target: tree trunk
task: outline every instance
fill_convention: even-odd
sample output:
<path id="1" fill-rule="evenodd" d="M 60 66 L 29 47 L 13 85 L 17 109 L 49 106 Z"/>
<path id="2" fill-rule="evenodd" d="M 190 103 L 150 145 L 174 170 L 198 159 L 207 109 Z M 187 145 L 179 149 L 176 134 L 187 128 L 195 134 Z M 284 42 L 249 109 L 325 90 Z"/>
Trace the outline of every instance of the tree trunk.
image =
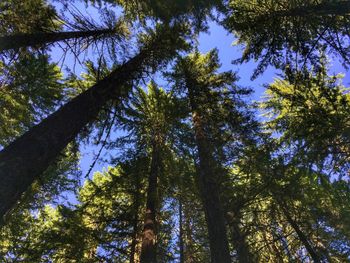
<path id="1" fill-rule="evenodd" d="M 146 205 L 145 219 L 144 223 L 142 243 L 140 263 L 157 263 L 156 254 L 156 238 L 157 232 L 156 211 L 158 204 L 158 185 L 157 181 L 159 176 L 161 162 L 160 151 L 160 146 L 159 142 L 155 140 L 152 146 L 152 156 L 150 172 L 148 180 L 147 200 Z"/>
<path id="2" fill-rule="evenodd" d="M 45 170 L 67 145 L 70 142 L 74 139 L 84 126 L 95 119 L 101 109 L 108 101 L 113 99 L 119 102 L 128 95 L 132 85 L 132 81 L 142 76 L 143 71 L 154 67 L 174 54 L 176 49 L 175 46 L 168 43 L 179 43 L 179 35 L 172 32 L 171 36 L 167 30 L 161 31 L 154 37 L 153 42 L 148 45 L 137 55 L 126 63 L 122 65 L 115 70 L 107 77 L 69 102 L 16 140 L 0 152 L 0 220 L 19 199 L 21 195 Z"/>
<path id="3" fill-rule="evenodd" d="M 71 39 L 85 38 L 92 37 L 98 37 L 102 35 L 114 33 L 112 29 L 101 29 L 99 30 L 81 31 L 59 32 L 37 33 L 22 34 L 18 34 L 6 36 L 0 36 L 0 52 L 8 50 L 17 50 L 23 47 L 39 47 L 56 42 Z"/>
<path id="4" fill-rule="evenodd" d="M 236 211 L 232 214 L 233 213 L 228 213 L 227 217 L 227 221 L 228 221 L 230 226 L 231 226 L 233 245 L 236 250 L 237 254 L 238 262 L 243 263 L 250 262 L 254 262 L 254 258 L 250 251 L 248 244 L 247 246 L 246 238 L 245 234 L 241 231 L 239 224 L 240 214 L 241 213 Z"/>
<path id="5" fill-rule="evenodd" d="M 321 262 L 320 258 L 318 254 L 312 246 L 307 238 L 299 227 L 299 225 L 294 221 L 287 208 L 282 203 L 280 206 L 288 222 L 292 227 L 295 231 L 299 239 L 305 247 L 311 257 L 315 263 L 319 263 Z"/>
<path id="6" fill-rule="evenodd" d="M 208 227 L 211 256 L 211 263 L 231 263 L 225 223 L 223 211 L 219 196 L 219 192 L 218 179 L 216 175 L 215 167 L 217 166 L 213 154 L 212 146 L 209 141 L 203 125 L 203 118 L 201 110 L 196 100 L 200 97 L 200 93 L 194 91 L 192 86 L 188 85 L 188 92 L 192 114 L 195 137 L 198 151 L 199 163 L 197 171 L 199 178 L 198 177 L 199 188 L 203 204 Z"/>
<path id="7" fill-rule="evenodd" d="M 134 211 L 133 226 L 133 230 L 132 239 L 130 247 L 130 263 L 135 263 L 136 252 L 137 242 L 139 230 L 139 217 L 140 201 L 141 197 L 140 190 L 141 189 L 140 176 L 138 172 L 137 171 L 136 178 L 135 189 L 133 201 L 134 201 Z"/>
<path id="8" fill-rule="evenodd" d="M 184 258 L 186 259 L 186 263 L 192 263 L 196 262 L 196 257 L 195 250 L 196 252 L 195 246 L 196 242 L 194 240 L 193 236 L 192 236 L 194 232 L 191 223 L 190 214 L 189 210 L 192 209 L 184 205 L 183 209 L 184 217 L 184 229 L 185 235 L 184 235 L 186 242 L 186 248 L 184 251 Z"/>
<path id="9" fill-rule="evenodd" d="M 183 211 L 181 198 L 180 196 L 179 203 L 179 247 L 180 259 L 180 263 L 184 263 L 184 247 L 183 230 Z"/>

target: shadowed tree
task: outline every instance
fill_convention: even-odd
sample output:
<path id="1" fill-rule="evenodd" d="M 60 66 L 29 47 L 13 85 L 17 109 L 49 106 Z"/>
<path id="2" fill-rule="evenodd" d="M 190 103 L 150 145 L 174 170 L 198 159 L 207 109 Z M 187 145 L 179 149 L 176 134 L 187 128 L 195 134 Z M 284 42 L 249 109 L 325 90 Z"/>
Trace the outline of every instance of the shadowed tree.
<path id="1" fill-rule="evenodd" d="M 153 69 L 162 64 L 164 64 L 176 54 L 177 50 L 184 48 L 185 45 L 183 40 L 180 36 L 183 31 L 183 27 L 179 26 L 170 28 L 166 27 L 159 27 L 157 31 L 149 35 L 144 35 L 143 39 L 144 45 L 139 54 L 113 71 L 110 75 L 99 82 L 91 88 L 79 95 L 43 121 L 31 129 L 0 152 L 0 166 L 1 168 L 0 177 L 2 181 L 0 192 L 1 192 L 0 215 L 1 217 L 14 205 L 21 195 L 31 184 L 48 166 L 57 156 L 69 142 L 73 140 L 85 125 L 93 120 L 107 101 L 114 99 L 117 103 L 128 95 L 131 83 L 139 79 L 146 70 Z"/>

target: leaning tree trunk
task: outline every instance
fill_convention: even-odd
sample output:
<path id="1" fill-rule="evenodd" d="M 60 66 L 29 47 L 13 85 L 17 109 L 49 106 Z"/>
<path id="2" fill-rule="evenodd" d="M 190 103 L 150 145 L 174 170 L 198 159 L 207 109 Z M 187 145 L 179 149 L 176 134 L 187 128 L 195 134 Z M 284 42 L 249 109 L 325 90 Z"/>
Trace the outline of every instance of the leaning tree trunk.
<path id="1" fill-rule="evenodd" d="M 284 204 L 281 203 L 280 206 L 288 222 L 292 227 L 296 233 L 299 239 L 305 247 L 307 251 L 315 263 L 320 263 L 321 261 L 319 255 L 310 243 L 308 239 L 300 228 L 296 221 L 293 219 L 290 213 Z"/>
<path id="2" fill-rule="evenodd" d="M 160 169 L 161 162 L 160 149 L 160 144 L 155 140 L 152 145 L 152 150 L 150 174 L 149 173 L 148 183 L 147 196 L 145 218 L 143 232 L 141 253 L 140 262 L 143 263 L 157 263 L 156 253 L 157 249 L 156 242 L 157 228 L 156 215 L 156 211 L 158 204 L 158 180 Z"/>
<path id="3" fill-rule="evenodd" d="M 168 28 L 162 28 L 157 34 L 153 36 L 153 40 L 150 44 L 146 45 L 140 53 L 126 63 L 122 65 L 115 70 L 107 77 L 96 84 L 88 90 L 79 95 L 16 140 L 0 152 L 0 221 L 4 216 L 19 199 L 22 194 L 46 169 L 56 158 L 69 142 L 73 140 L 86 124 L 94 120 L 104 105 L 110 100 L 120 101 L 127 96 L 131 88 L 133 80 L 140 78 L 145 70 L 150 68 L 154 68 L 160 63 L 166 61 L 176 53 L 176 44 L 180 45 L 183 44 L 178 34 L 170 33 Z"/>
<path id="4" fill-rule="evenodd" d="M 215 167 L 217 167 L 213 154 L 212 146 L 208 139 L 206 132 L 203 126 L 204 117 L 198 104 L 197 101 L 200 95 L 197 91 L 197 94 L 189 84 L 188 91 L 192 113 L 195 136 L 198 152 L 199 162 L 198 171 L 197 171 L 199 178 L 199 188 L 205 212 L 209 235 L 211 258 L 212 263 L 231 263 L 225 223 L 224 215 L 219 196 L 219 192 L 218 179 L 216 175 Z"/>
<path id="5" fill-rule="evenodd" d="M 111 34 L 115 31 L 112 29 L 101 29 L 97 30 L 76 31 L 64 32 L 31 33 L 25 34 L 17 34 L 5 36 L 0 36 L 0 52 L 8 50 L 17 50 L 23 47 L 41 47 L 45 45 L 51 44 L 55 42 L 72 39 L 87 38 L 91 38 L 89 37 L 95 38 L 99 37 L 103 35 Z"/>

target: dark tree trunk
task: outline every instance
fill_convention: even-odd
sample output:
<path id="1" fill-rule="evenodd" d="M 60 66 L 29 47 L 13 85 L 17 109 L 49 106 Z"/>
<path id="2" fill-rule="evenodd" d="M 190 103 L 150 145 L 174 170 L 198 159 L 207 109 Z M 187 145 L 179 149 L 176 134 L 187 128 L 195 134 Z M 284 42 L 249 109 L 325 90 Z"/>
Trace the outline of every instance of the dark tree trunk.
<path id="1" fill-rule="evenodd" d="M 180 263 L 184 263 L 184 248 L 183 225 L 183 211 L 181 198 L 180 196 L 179 203 L 179 247 L 180 259 Z"/>
<path id="2" fill-rule="evenodd" d="M 110 34 L 114 33 L 112 29 L 99 29 L 101 30 L 82 31 L 60 32 L 38 33 L 22 34 L 18 34 L 6 36 L 0 36 L 0 52 L 7 50 L 17 50 L 23 47 L 41 47 L 45 45 L 51 44 L 55 42 L 71 39 L 75 39 L 93 37 L 98 37 L 102 35 Z"/>
<path id="3" fill-rule="evenodd" d="M 208 227 L 211 256 L 211 263 L 231 263 L 225 222 L 223 211 L 219 196 L 219 190 L 218 179 L 216 175 L 216 169 L 217 165 L 213 155 L 213 147 L 209 141 L 205 130 L 203 126 L 204 116 L 197 102 L 200 97 L 200 92 L 195 92 L 193 86 L 188 84 L 188 89 L 189 98 L 191 106 L 192 115 L 199 160 L 198 171 L 197 171 L 199 178 L 198 177 L 199 188 L 205 212 L 206 219 Z"/>
<path id="4" fill-rule="evenodd" d="M 19 200 L 21 195 L 46 169 L 56 158 L 69 142 L 73 140 L 86 124 L 94 120 L 104 105 L 110 100 L 114 100 L 118 102 L 127 96 L 132 85 L 132 81 L 140 77 L 144 70 L 152 67 L 169 58 L 169 54 L 174 54 L 174 47 L 172 50 L 167 41 L 168 37 L 166 30 L 158 35 L 153 42 L 137 55 L 126 63 L 116 69 L 107 77 L 63 106 L 57 111 L 35 126 L 0 152 L 0 220 L 2 220 L 4 215 Z M 178 41 L 170 36 L 170 41 Z"/>
<path id="5" fill-rule="evenodd" d="M 156 253 L 157 249 L 156 242 L 157 228 L 156 215 L 156 211 L 158 204 L 158 180 L 160 169 L 161 162 L 160 151 L 160 146 L 159 142 L 155 139 L 152 146 L 152 155 L 150 172 L 148 180 L 148 185 L 146 207 L 145 218 L 143 232 L 142 244 L 140 262 L 143 263 L 157 263 Z"/>
<path id="6" fill-rule="evenodd" d="M 231 226 L 233 244 L 237 252 L 237 254 L 238 262 L 242 263 L 249 262 L 254 262 L 253 258 L 254 258 L 250 251 L 249 247 L 247 244 L 246 238 L 245 234 L 241 231 L 239 224 L 240 214 L 240 212 L 235 211 L 234 214 L 229 213 L 227 217 L 227 221 L 228 221 L 230 226 Z"/>
<path id="7" fill-rule="evenodd" d="M 282 204 L 280 206 L 288 222 L 292 227 L 295 231 L 299 239 L 305 247 L 311 257 L 315 263 L 319 263 L 321 262 L 320 258 L 318 254 L 310 243 L 308 239 L 304 234 L 302 230 L 301 230 L 299 226 L 296 222 L 292 217 L 289 212 L 287 208 Z"/>

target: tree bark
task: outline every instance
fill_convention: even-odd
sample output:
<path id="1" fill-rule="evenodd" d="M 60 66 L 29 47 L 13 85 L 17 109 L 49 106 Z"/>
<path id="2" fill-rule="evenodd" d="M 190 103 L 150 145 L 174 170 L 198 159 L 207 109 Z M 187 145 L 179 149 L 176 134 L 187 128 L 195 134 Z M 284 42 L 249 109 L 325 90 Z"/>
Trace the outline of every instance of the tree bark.
<path id="1" fill-rule="evenodd" d="M 161 162 L 160 151 L 160 143 L 155 139 L 152 146 L 152 155 L 150 172 L 148 180 L 148 185 L 145 218 L 143 232 L 142 244 L 140 262 L 143 263 L 156 263 L 157 261 L 156 253 L 157 249 L 156 242 L 157 228 L 156 215 L 156 211 L 158 204 L 158 180 L 160 169 Z"/>
<path id="2" fill-rule="evenodd" d="M 225 223 L 223 211 L 219 196 L 219 192 L 218 179 L 216 175 L 215 167 L 217 166 L 213 154 L 212 146 L 208 139 L 207 135 L 203 126 L 203 118 L 201 110 L 197 102 L 200 96 L 200 92 L 195 92 L 189 80 L 188 84 L 188 92 L 192 114 L 193 123 L 195 134 L 195 138 L 198 150 L 199 164 L 197 168 L 199 188 L 203 204 L 208 227 L 211 256 L 211 263 L 231 263 Z"/>
<path id="3" fill-rule="evenodd" d="M 131 88 L 133 80 L 140 78 L 145 70 L 154 67 L 174 54 L 176 49 L 174 45 L 171 46 L 168 42 L 173 43 L 179 43 L 179 35 L 173 33 L 170 35 L 167 28 L 166 31 L 161 31 L 153 40 L 153 42 L 148 45 L 137 55 L 126 63 L 122 65 L 115 70 L 107 77 L 96 84 L 91 88 L 76 97 L 40 123 L 32 128 L 0 152 L 0 221 L 4 216 L 19 199 L 21 195 L 45 170 L 55 159 L 66 146 L 70 142 L 75 138 L 85 125 L 94 120 L 104 105 L 110 100 L 120 101 L 127 96 Z"/>
<path id="4" fill-rule="evenodd" d="M 112 34 L 114 30 L 110 29 L 98 29 L 100 30 L 80 31 L 58 32 L 39 33 L 19 34 L 4 36 L 0 36 L 0 52 L 8 50 L 17 50 L 23 47 L 32 47 L 34 46 L 39 47 L 56 42 L 71 39 L 75 39 L 92 37 L 96 37 L 107 34 Z"/>

